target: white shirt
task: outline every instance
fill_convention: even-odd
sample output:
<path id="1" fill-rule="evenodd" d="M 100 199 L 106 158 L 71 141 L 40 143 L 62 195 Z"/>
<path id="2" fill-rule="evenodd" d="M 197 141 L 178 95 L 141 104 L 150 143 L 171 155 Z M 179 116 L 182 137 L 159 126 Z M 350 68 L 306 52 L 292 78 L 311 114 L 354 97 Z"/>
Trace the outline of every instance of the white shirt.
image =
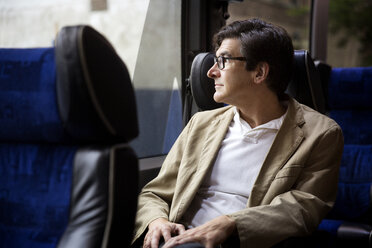
<path id="1" fill-rule="evenodd" d="M 219 216 L 232 213 L 241 210 L 245 208 L 254 183 L 269 150 L 284 119 L 285 114 L 279 118 L 268 122 L 252 129 L 248 123 L 240 118 L 239 112 L 235 109 L 235 114 L 222 144 L 213 167 L 208 173 L 183 218 L 183 222 L 187 224 L 189 228 L 195 227 L 203 224 L 210 220 Z"/>

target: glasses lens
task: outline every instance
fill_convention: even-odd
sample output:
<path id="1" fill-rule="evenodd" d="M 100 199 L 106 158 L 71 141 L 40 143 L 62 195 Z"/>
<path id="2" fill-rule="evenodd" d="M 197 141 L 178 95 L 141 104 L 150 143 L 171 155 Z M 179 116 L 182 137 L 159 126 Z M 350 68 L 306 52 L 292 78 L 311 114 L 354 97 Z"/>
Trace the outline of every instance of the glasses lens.
<path id="1" fill-rule="evenodd" d="M 220 56 L 218 57 L 214 57 L 214 63 L 217 63 L 219 69 L 222 70 L 224 67 L 224 57 Z"/>
<path id="2" fill-rule="evenodd" d="M 221 56 L 217 58 L 218 68 L 222 70 L 224 67 L 224 58 Z"/>

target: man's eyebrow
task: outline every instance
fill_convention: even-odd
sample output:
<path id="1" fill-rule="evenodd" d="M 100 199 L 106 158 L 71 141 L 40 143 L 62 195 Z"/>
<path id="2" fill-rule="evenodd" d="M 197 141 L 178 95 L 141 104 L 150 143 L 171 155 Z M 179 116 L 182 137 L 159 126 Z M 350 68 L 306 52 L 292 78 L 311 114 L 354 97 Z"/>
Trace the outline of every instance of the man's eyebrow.
<path id="1" fill-rule="evenodd" d="M 222 56 L 231 57 L 231 54 L 229 52 L 225 51 L 221 52 L 218 56 L 216 54 L 217 57 Z"/>

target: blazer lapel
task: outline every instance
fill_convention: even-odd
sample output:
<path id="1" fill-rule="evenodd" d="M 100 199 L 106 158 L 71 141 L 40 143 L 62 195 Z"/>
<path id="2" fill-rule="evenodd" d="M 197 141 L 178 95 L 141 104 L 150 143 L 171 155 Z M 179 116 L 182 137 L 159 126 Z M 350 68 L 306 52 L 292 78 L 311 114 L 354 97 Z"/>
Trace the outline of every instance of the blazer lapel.
<path id="1" fill-rule="evenodd" d="M 197 172 L 201 178 L 205 178 L 204 177 L 206 173 L 212 165 L 219 151 L 222 142 L 225 136 L 234 114 L 233 108 L 230 108 L 229 111 L 225 112 L 223 115 L 219 116 L 212 122 L 205 140 L 201 154 L 201 157 L 199 161 Z"/>
<path id="2" fill-rule="evenodd" d="M 231 121 L 234 115 L 233 107 L 231 108 L 221 115 L 217 116 L 214 121 L 212 121 L 208 129 L 208 133 L 204 142 L 200 157 L 195 174 L 191 179 L 188 189 L 187 194 L 184 195 L 181 201 L 181 206 L 178 210 L 176 220 L 182 216 L 191 202 L 201 185 L 206 174 L 213 164 L 217 155 L 222 142 L 225 136 Z"/>
<path id="3" fill-rule="evenodd" d="M 304 138 L 304 134 L 301 128 L 305 122 L 301 107 L 296 101 L 290 98 L 288 107 L 288 111 L 284 121 L 267 155 L 257 178 L 251 192 L 248 203 L 248 207 L 256 206 L 260 204 L 277 172 L 281 169 L 298 148 Z"/>

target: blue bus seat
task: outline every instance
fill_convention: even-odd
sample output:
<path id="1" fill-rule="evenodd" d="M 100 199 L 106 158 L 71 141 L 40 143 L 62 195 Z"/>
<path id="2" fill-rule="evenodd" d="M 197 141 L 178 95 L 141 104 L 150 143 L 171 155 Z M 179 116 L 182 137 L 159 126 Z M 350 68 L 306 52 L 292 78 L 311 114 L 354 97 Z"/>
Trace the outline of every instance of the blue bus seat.
<path id="1" fill-rule="evenodd" d="M 14 247 L 41 248 L 58 247 L 62 248 L 87 247 L 113 247 L 119 244 L 123 247 L 128 247 L 131 240 L 137 203 L 138 185 L 138 164 L 136 155 L 127 143 L 138 135 L 137 115 L 134 94 L 127 68 L 108 41 L 90 26 L 72 26 L 64 28 L 58 33 L 55 46 L 46 48 L 0 49 L 0 247 Z"/>
<path id="2" fill-rule="evenodd" d="M 319 226 L 319 231 L 328 232 L 334 240 L 329 244 L 335 247 L 351 247 L 372 247 L 372 127 L 372 67 L 366 67 L 364 68 L 333 68 L 330 75 L 330 79 L 328 89 L 328 98 L 329 114 L 342 128 L 345 142 L 343 155 L 340 168 L 338 194 L 335 204 L 333 208 L 325 220 Z"/>

